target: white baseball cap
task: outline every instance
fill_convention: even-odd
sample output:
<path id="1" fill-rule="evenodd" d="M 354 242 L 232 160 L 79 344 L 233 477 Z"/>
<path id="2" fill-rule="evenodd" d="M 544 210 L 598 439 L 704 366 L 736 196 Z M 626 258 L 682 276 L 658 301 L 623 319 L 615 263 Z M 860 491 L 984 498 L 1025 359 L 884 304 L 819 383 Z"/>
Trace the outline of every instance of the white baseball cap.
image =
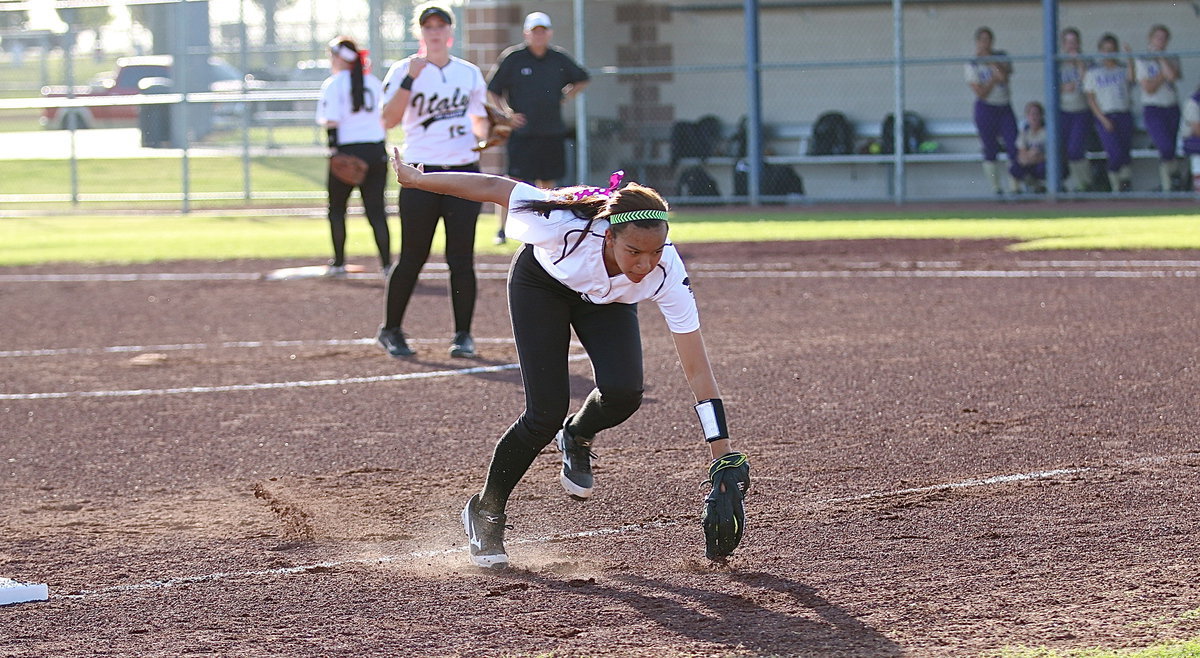
<path id="1" fill-rule="evenodd" d="M 537 27 L 543 27 L 548 29 L 552 29 L 552 24 L 549 16 L 543 12 L 534 12 L 527 15 L 524 21 L 524 25 L 523 29 L 528 32 Z"/>

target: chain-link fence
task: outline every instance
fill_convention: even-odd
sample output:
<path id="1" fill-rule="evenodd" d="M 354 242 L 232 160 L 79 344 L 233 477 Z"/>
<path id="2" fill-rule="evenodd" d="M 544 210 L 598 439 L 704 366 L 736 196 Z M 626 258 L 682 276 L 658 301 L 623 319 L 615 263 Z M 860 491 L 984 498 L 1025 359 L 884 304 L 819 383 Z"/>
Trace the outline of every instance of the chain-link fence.
<path id="1" fill-rule="evenodd" d="M 565 108 L 569 123 L 587 127 L 569 142 L 569 182 L 597 183 L 617 168 L 662 190 L 677 203 L 786 202 L 994 198 L 996 181 L 1002 196 L 1056 196 L 1057 187 L 1010 175 L 1006 147 L 991 172 L 983 159 L 965 67 L 975 55 L 974 31 L 986 24 L 1012 64 L 1010 104 L 1020 125 L 1027 101 L 1046 102 L 1044 8 L 1041 2 L 932 1 L 909 3 L 834 0 L 761 3 L 756 22 L 746 21 L 746 4 L 714 0 L 664 3 L 558 0 L 530 6 L 496 2 L 454 4 L 459 19 L 453 52 L 489 69 L 502 48 L 521 39 L 519 23 L 493 24 L 487 8 L 510 7 L 516 16 L 538 9 L 554 17 L 554 42 L 576 56 L 594 76 L 577 108 Z M 31 15 L 31 5 L 0 0 L 0 126 L 5 146 L 0 158 L 0 211 L 233 206 L 321 205 L 325 195 L 324 135 L 313 120 L 318 88 L 329 72 L 325 43 L 343 33 L 371 48 L 375 75 L 418 48 L 409 30 L 413 3 L 376 0 L 319 5 L 315 0 L 220 0 L 110 5 L 101 0 L 58 0 L 49 15 Z M 1169 50 L 1180 57 L 1183 77 L 1174 83 L 1182 105 L 1195 89 L 1200 69 L 1200 19 L 1189 5 L 1170 2 L 1121 3 L 1097 0 L 1057 3 L 1057 24 L 1081 29 L 1085 54 L 1095 62 L 1098 37 L 1112 31 L 1134 56 L 1147 54 L 1149 26 L 1161 22 L 1173 31 Z M 1191 196 L 1183 152 L 1167 181 L 1142 119 L 1141 94 L 1134 86 L 1131 196 Z M 1087 190 L 1062 197 L 1107 195 L 1106 152 L 1092 135 L 1087 156 L 1092 177 Z M 912 115 L 901 125 L 902 153 L 895 155 L 889 118 L 899 108 Z M 492 155 L 484 166 L 502 172 L 503 157 Z"/>

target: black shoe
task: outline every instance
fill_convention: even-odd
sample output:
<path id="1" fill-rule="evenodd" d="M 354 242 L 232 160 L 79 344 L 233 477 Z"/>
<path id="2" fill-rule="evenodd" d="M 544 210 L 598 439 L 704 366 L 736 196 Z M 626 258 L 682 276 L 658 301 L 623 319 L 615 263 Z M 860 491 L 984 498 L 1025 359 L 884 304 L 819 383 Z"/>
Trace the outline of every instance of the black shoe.
<path id="1" fill-rule="evenodd" d="M 565 423 L 563 428 L 559 431 L 556 437 L 558 449 L 562 452 L 562 460 L 563 466 L 560 476 L 560 483 L 566 492 L 573 498 L 580 500 L 587 500 L 592 494 L 594 483 L 591 465 L 591 460 L 594 456 L 590 449 L 592 444 L 593 438 L 576 437 L 569 432 Z"/>
<path id="2" fill-rule="evenodd" d="M 455 334 L 450 349 L 450 356 L 461 358 L 477 358 L 474 342 L 469 332 L 461 331 Z"/>
<path id="3" fill-rule="evenodd" d="M 468 502 L 464 508 L 461 515 L 465 531 L 469 540 L 470 561 L 477 566 L 488 568 L 505 568 L 508 564 L 508 558 L 503 543 L 505 529 L 511 529 L 512 525 L 506 525 L 506 514 L 490 514 L 479 509 L 479 494 L 475 494 Z"/>
<path id="4" fill-rule="evenodd" d="M 405 336 L 399 328 L 395 328 L 381 327 L 378 332 L 377 341 L 392 357 L 405 357 L 412 356 L 417 353 L 407 345 Z"/>
<path id="5" fill-rule="evenodd" d="M 505 232 L 502 228 L 497 234 L 493 241 L 496 246 L 503 245 L 506 243 L 506 237 Z"/>

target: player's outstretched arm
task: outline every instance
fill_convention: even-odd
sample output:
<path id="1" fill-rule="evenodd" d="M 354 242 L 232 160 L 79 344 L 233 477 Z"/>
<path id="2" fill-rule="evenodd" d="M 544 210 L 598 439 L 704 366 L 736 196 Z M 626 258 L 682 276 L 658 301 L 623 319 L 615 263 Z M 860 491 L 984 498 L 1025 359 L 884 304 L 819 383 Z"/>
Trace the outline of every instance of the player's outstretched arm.
<path id="1" fill-rule="evenodd" d="M 708 357 L 701 332 L 698 328 L 696 331 L 682 334 L 672 333 L 673 338 L 683 371 L 696 400 L 698 414 L 701 406 L 707 401 L 715 401 L 720 405 L 720 393 Z M 713 460 L 733 450 L 730 440 L 725 429 L 722 410 L 721 417 L 721 428 L 716 429 L 721 436 L 710 435 L 708 426 L 704 428 Z"/>
<path id="2" fill-rule="evenodd" d="M 397 181 L 401 186 L 454 196 L 473 201 L 493 203 L 507 207 L 513 190 L 518 183 L 510 179 L 488 174 L 469 172 L 424 172 L 422 167 L 415 167 L 402 162 L 398 149 L 394 149 L 393 158 L 393 167 L 397 176 Z"/>
<path id="3" fill-rule="evenodd" d="M 672 334 L 683 369 L 697 400 L 695 409 L 713 458 L 708 468 L 708 481 L 712 487 L 705 499 L 701 517 L 705 538 L 706 555 L 709 559 L 721 560 L 732 554 L 739 545 L 745 528 L 745 517 L 743 498 L 750 488 L 749 461 L 744 453 L 733 451 L 729 437 L 723 406 L 706 352 L 700 330 L 683 334 Z"/>

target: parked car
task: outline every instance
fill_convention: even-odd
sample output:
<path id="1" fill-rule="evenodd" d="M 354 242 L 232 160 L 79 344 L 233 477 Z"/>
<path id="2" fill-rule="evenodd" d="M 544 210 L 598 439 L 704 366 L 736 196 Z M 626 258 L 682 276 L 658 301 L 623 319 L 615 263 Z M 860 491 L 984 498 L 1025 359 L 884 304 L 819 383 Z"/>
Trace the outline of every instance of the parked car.
<path id="1" fill-rule="evenodd" d="M 158 90 L 169 87 L 172 76 L 172 55 L 150 55 L 117 59 L 115 71 L 99 74 L 90 84 L 74 87 L 75 98 L 95 98 L 134 95 L 145 93 L 148 82 L 153 82 Z M 68 127 L 68 119 L 74 116 L 76 128 L 108 127 L 125 127 L 137 125 L 140 105 L 96 105 L 90 107 L 44 108 L 40 121 L 44 127 L 56 129 Z M 220 58 L 212 57 L 208 60 L 208 90 L 214 91 L 240 92 L 244 85 L 251 90 L 263 86 L 257 80 L 243 74 L 237 69 Z M 242 107 L 241 103 L 216 104 L 213 108 L 214 120 L 218 122 L 240 114 Z M 68 97 L 67 86 L 46 86 L 40 91 L 43 97 Z"/>

